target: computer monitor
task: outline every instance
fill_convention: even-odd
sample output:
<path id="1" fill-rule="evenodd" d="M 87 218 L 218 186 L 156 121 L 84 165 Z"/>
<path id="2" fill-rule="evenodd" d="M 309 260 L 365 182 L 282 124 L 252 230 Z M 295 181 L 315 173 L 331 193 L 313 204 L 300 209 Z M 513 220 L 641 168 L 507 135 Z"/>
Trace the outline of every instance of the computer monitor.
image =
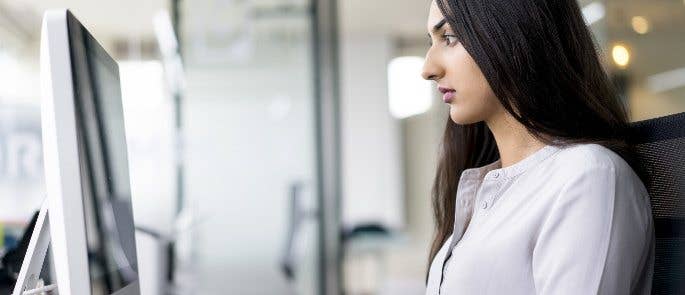
<path id="1" fill-rule="evenodd" d="M 118 65 L 77 19 L 67 10 L 46 11 L 43 23 L 41 45 L 42 125 L 49 225 L 58 294 L 123 295 L 139 294 L 138 270 L 126 141 Z"/>

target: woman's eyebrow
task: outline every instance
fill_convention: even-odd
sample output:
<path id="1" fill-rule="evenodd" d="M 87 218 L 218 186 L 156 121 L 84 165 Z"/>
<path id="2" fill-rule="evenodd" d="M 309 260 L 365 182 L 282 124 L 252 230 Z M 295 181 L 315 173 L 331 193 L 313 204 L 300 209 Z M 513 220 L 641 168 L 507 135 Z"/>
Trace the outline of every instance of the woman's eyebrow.
<path id="1" fill-rule="evenodd" d="M 432 31 L 434 33 L 436 32 L 443 27 L 446 23 L 446 19 L 442 19 L 442 20 L 437 23 L 437 24 L 433 26 Z"/>

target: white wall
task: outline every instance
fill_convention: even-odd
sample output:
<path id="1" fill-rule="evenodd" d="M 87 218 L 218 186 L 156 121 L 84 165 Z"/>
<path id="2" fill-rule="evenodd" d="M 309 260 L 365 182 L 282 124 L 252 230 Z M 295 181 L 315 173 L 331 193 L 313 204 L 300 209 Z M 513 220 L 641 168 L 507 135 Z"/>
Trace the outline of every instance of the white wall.
<path id="1" fill-rule="evenodd" d="M 314 120 L 312 90 L 311 63 L 307 42 L 284 42 L 271 39 L 257 40 L 251 58 L 244 64 L 232 64 L 229 58 L 212 63 L 200 60 L 201 56 L 189 52 L 187 92 L 183 108 L 186 152 L 186 194 L 200 222 L 194 240 L 197 256 L 197 294 L 259 294 L 288 293 L 290 288 L 297 288 L 300 294 L 311 294 L 314 290 L 317 233 L 314 222 L 308 220 L 301 229 L 296 248 L 299 278 L 296 286 L 289 286 L 282 273 L 279 265 L 289 223 L 290 185 L 297 181 L 303 181 L 305 185 L 303 197 L 309 208 L 314 207 L 315 185 Z"/>
<path id="2" fill-rule="evenodd" d="M 402 183 L 403 171 L 400 121 L 392 117 L 389 112 L 387 82 L 387 68 L 393 49 L 391 39 L 386 35 L 347 35 L 341 39 L 341 122 L 342 138 L 343 224 L 348 227 L 367 222 L 378 222 L 392 229 L 405 229 L 405 220 L 404 187 Z"/>
<path id="3" fill-rule="evenodd" d="M 393 57 L 407 55 L 422 56 L 425 52 L 423 47 L 397 49 L 391 34 L 344 35 L 342 42 L 342 103 L 344 200 L 343 213 L 345 224 L 376 219 L 392 225 L 398 225 L 403 229 L 404 239 L 393 240 L 384 245 L 376 245 L 381 251 L 371 256 L 358 253 L 349 253 L 344 265 L 347 285 L 349 292 L 381 294 L 419 294 L 424 291 L 424 280 L 430 241 L 433 231 L 433 223 L 430 196 L 436 165 L 438 148 L 448 113 L 448 109 L 436 94 L 431 108 L 428 112 L 401 120 L 394 119 L 389 115 L 387 89 L 387 64 Z"/>

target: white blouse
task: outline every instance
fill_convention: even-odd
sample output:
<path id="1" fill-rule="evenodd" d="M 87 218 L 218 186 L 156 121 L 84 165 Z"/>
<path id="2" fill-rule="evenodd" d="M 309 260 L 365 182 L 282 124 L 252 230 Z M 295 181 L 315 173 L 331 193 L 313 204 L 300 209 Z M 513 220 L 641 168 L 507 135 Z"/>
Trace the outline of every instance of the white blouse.
<path id="1" fill-rule="evenodd" d="M 512 165 L 501 169 L 499 160 L 488 165 L 465 170 L 459 180 L 453 233 L 442 246 L 430 266 L 426 294 L 462 295 L 467 294 L 650 294 L 653 270 L 655 237 L 648 194 L 643 184 L 633 170 L 618 154 L 598 144 L 576 144 L 563 147 L 548 145 Z"/>

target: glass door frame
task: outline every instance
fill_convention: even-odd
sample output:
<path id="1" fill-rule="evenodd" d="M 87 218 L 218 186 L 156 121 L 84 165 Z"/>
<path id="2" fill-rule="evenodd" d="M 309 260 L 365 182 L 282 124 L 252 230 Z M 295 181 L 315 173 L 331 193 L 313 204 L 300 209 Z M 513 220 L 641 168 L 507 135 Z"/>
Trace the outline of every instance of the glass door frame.
<path id="1" fill-rule="evenodd" d="M 316 174 L 318 209 L 319 214 L 316 214 L 318 233 L 318 255 L 319 279 L 317 288 L 320 295 L 335 294 L 342 294 L 342 274 L 341 213 L 341 199 L 342 193 L 341 164 L 340 91 L 338 21 L 337 0 L 309 0 L 311 9 L 311 34 L 314 98 L 316 157 Z M 170 0 L 173 26 L 177 35 L 179 50 L 182 54 L 181 17 L 181 0 Z M 184 204 L 183 187 L 183 167 L 179 164 L 177 172 L 177 203 L 180 208 Z M 181 111 L 183 99 L 180 95 L 174 98 L 177 134 L 182 136 Z M 170 249 L 169 259 L 173 264 L 173 249 Z M 167 277 L 172 278 L 173 274 L 169 273 Z"/>
<path id="2" fill-rule="evenodd" d="M 315 112 L 317 181 L 319 212 L 319 265 L 320 269 L 319 294 L 342 294 L 342 284 L 343 280 L 341 268 L 343 255 L 341 240 L 341 199 L 342 195 L 341 162 L 340 99 L 340 82 L 338 20 L 337 0 L 311 0 L 312 10 L 312 33 L 314 86 Z"/>

